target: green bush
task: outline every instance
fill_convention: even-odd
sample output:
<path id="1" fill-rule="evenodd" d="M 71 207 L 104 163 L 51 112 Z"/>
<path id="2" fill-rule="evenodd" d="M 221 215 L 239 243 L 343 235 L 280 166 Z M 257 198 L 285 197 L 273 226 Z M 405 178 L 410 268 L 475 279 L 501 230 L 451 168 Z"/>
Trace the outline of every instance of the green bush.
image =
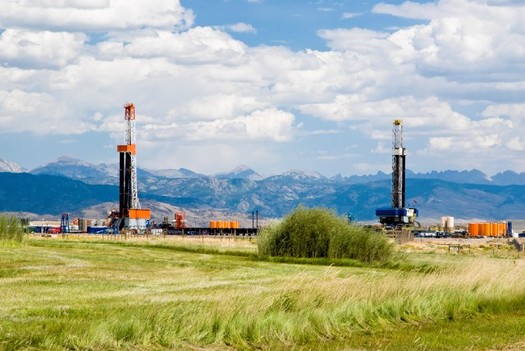
<path id="1" fill-rule="evenodd" d="M 394 251 L 392 244 L 383 236 L 374 232 L 373 230 L 348 223 L 346 219 L 338 216 L 328 209 L 317 208 L 307 209 L 299 206 L 295 211 L 278 223 L 261 230 L 257 240 L 259 256 L 278 256 L 320 258 L 344 258 L 357 259 L 364 262 L 381 261 L 386 261 L 393 257 Z"/>
<path id="2" fill-rule="evenodd" d="M 0 214 L 0 241 L 7 242 L 7 241 L 12 242 L 22 242 L 25 236 L 24 229 L 19 219 L 14 216 L 2 214 Z"/>

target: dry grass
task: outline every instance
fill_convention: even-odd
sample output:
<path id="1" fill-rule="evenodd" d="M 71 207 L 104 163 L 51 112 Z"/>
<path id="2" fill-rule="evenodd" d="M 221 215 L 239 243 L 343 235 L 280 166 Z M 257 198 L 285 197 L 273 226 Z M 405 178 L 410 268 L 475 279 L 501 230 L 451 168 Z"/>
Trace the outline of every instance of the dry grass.
<path id="1" fill-rule="evenodd" d="M 253 349 L 407 349 L 403 334 L 394 332 L 400 327 L 439 325 L 445 329 L 447 321 L 459 321 L 507 313 L 525 301 L 525 261 L 507 259 L 449 254 L 412 254 L 406 259 L 428 263 L 428 271 L 283 264 L 254 260 L 244 254 L 253 252 L 254 242 L 221 238 L 178 238 L 122 241 L 108 240 L 93 242 L 58 238 L 31 240 L 23 247 L 3 248 L 0 252 L 0 294 L 3 302 L 0 307 L 0 350 L 25 349 Z M 522 339 L 505 334 L 477 346 L 486 348 L 518 346 Z M 240 253 L 236 256 L 198 252 L 201 246 Z M 391 332 L 389 339 L 375 345 L 373 336 Z M 423 341 L 416 349 L 430 349 Z M 472 342 L 468 334 L 463 342 Z M 401 347 L 393 346 L 399 340 Z"/>

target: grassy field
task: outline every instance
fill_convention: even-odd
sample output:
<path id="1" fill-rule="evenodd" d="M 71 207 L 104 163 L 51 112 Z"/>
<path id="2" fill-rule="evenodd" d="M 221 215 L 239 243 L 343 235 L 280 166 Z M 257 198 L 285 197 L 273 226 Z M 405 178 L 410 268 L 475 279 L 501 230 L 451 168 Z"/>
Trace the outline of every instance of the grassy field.
<path id="1" fill-rule="evenodd" d="M 256 257 L 256 243 L 248 240 L 188 238 L 136 240 L 65 239 L 59 238 L 30 238 L 20 245 L 0 246 L 0 350 L 129 350 L 179 349 L 184 350 L 457 350 L 522 350 L 525 345 L 525 260 L 516 258 L 513 251 L 502 246 L 498 251 L 482 247 L 459 253 L 449 252 L 445 246 L 424 251 L 417 243 L 404 247 L 407 252 L 394 263 L 378 266 L 365 266 L 349 260 L 326 262 L 322 261 L 290 260 L 283 262 Z"/>

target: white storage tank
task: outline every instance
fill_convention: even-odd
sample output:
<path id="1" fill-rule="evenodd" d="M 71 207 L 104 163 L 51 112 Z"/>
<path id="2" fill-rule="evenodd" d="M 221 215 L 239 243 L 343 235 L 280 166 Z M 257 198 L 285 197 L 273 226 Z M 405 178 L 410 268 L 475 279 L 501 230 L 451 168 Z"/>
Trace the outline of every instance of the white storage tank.
<path id="1" fill-rule="evenodd" d="M 454 217 L 450 216 L 448 216 L 446 220 L 446 228 L 445 226 L 446 231 L 451 232 L 453 232 L 455 227 L 454 221 Z"/>
<path id="2" fill-rule="evenodd" d="M 448 217 L 446 216 L 442 216 L 441 219 L 440 228 L 444 230 L 446 227 L 447 223 L 447 219 Z"/>

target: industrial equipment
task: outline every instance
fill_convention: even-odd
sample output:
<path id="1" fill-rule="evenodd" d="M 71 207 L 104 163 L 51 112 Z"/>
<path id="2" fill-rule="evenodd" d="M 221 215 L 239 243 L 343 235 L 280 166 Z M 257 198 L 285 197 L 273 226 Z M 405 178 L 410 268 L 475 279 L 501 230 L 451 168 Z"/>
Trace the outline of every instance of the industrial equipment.
<path id="1" fill-rule="evenodd" d="M 392 169 L 392 180 L 391 203 L 391 207 L 385 207 L 376 209 L 376 214 L 381 224 L 396 227 L 404 226 L 413 224 L 418 213 L 417 208 L 405 208 L 405 193 L 406 183 L 405 176 L 406 154 L 403 145 L 403 128 L 401 120 L 394 120 L 393 125 Z"/>
<path id="2" fill-rule="evenodd" d="M 60 230 L 61 233 L 69 233 L 70 231 L 69 220 L 69 216 L 67 213 L 63 213 L 61 217 Z"/>
<path id="3" fill-rule="evenodd" d="M 175 215 L 175 228 L 178 229 L 182 229 L 186 228 L 186 224 L 185 213 L 183 212 L 176 212 Z"/>
<path id="4" fill-rule="evenodd" d="M 152 212 L 148 209 L 142 209 L 138 197 L 138 189 L 136 159 L 135 122 L 135 107 L 133 103 L 128 103 L 124 105 L 125 113 L 124 117 L 127 122 L 126 135 L 125 140 L 127 144 L 118 145 L 117 150 L 120 156 L 119 171 L 119 215 L 118 220 L 114 221 L 113 226 L 116 230 L 124 228 L 141 232 L 147 229 Z"/>

